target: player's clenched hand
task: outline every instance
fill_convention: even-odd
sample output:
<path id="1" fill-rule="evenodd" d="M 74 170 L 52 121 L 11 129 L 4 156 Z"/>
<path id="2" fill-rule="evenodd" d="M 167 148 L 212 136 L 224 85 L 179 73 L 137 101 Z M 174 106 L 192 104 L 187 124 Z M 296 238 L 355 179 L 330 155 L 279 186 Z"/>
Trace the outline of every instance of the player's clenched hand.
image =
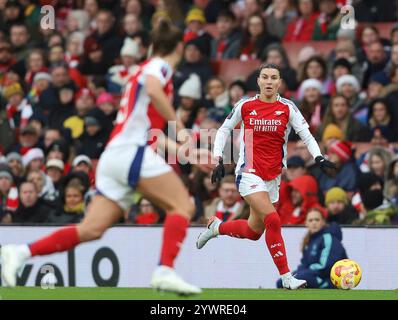
<path id="1" fill-rule="evenodd" d="M 319 166 L 322 171 L 326 174 L 330 176 L 332 176 L 336 174 L 337 169 L 336 165 L 332 162 L 326 159 L 322 156 L 317 156 L 315 159 L 316 162 Z"/>
<path id="2" fill-rule="evenodd" d="M 218 161 L 218 165 L 216 167 L 213 171 L 211 178 L 212 185 L 220 181 L 225 175 L 225 170 L 222 157 L 220 157 Z"/>

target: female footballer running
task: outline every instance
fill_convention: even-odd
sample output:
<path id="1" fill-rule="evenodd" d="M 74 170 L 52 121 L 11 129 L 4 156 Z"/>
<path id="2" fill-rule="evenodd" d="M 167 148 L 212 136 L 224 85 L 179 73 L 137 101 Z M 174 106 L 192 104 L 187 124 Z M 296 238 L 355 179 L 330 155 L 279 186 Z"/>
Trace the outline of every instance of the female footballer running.
<path id="1" fill-rule="evenodd" d="M 132 207 L 133 193 L 136 189 L 146 198 L 166 210 L 168 214 L 164 224 L 163 241 L 159 264 L 152 276 L 151 285 L 157 289 L 184 294 L 200 294 L 201 289 L 186 282 L 175 273 L 173 265 L 186 234 L 186 229 L 194 212 L 194 207 L 190 200 L 189 195 L 181 180 L 168 164 L 148 144 L 148 132 L 152 124 L 147 113 L 154 111 L 153 106 L 160 114 L 156 121 L 176 121 L 178 130 L 183 130 L 169 99 L 172 94 L 172 78 L 173 70 L 181 59 L 184 47 L 182 31 L 166 22 L 161 22 L 159 27 L 152 34 L 154 56 L 142 64 L 129 80 L 122 97 L 120 109 L 117 116 L 116 123 L 106 148 L 100 158 L 96 173 L 96 186 L 98 194 L 92 201 L 84 219 L 79 225 L 64 227 L 45 237 L 28 245 L 6 245 L 1 248 L 2 270 L 3 285 L 12 287 L 16 285 L 16 275 L 28 258 L 70 250 L 79 244 L 100 238 L 108 228 L 119 221 L 124 211 Z M 174 142 L 168 139 L 167 146 L 169 152 L 179 146 Z M 200 149 L 190 153 L 194 157 L 203 154 Z M 207 169 L 205 164 L 201 169 Z M 212 168 L 209 163 L 208 170 Z"/>
<path id="2" fill-rule="evenodd" d="M 237 103 L 217 133 L 214 145 L 213 155 L 218 161 L 218 166 L 213 170 L 212 183 L 218 181 L 224 176 L 223 151 L 226 142 L 231 130 L 240 122 L 242 130 L 239 159 L 236 169 L 236 182 L 240 194 L 250 206 L 250 215 L 248 220 L 239 220 L 224 222 L 214 216 L 209 220 L 207 228 L 199 237 L 197 241 L 197 248 L 201 249 L 211 238 L 222 235 L 253 240 L 258 240 L 266 229 L 265 236 L 266 245 L 281 276 L 283 287 L 289 289 L 297 289 L 306 286 L 306 281 L 297 279 L 290 273 L 287 260 L 285 247 L 281 232 L 281 222 L 274 205 L 279 200 L 279 189 L 282 167 L 286 165 L 287 145 L 289 133 L 292 127 L 304 142 L 312 155 L 322 170 L 329 172 L 335 170 L 335 165 L 323 157 L 316 141 L 309 131 L 307 123 L 293 102 L 280 96 L 278 92 L 281 82 L 281 76 L 278 66 L 271 64 L 264 64 L 260 66 L 257 82 L 261 93 L 249 99 L 243 99 Z"/>

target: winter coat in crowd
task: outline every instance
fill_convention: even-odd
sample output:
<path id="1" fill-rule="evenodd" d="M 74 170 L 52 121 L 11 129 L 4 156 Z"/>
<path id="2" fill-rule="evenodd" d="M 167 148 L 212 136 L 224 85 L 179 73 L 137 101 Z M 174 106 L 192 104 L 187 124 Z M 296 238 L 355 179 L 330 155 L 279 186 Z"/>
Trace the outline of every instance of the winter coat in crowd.
<path id="1" fill-rule="evenodd" d="M 12 216 L 13 223 L 46 223 L 49 216 L 50 215 L 55 213 L 56 208 L 52 205 L 48 203 L 44 200 L 39 197 L 37 201 L 32 207 L 26 207 L 21 204 Z"/>

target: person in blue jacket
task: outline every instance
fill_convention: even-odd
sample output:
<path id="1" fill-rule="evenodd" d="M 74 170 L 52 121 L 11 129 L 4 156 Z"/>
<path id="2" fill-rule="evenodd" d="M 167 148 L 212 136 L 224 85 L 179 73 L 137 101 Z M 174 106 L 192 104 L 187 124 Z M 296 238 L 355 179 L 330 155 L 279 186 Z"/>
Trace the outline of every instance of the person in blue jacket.
<path id="1" fill-rule="evenodd" d="M 307 288 L 334 288 L 330 280 L 330 271 L 335 262 L 348 258 L 345 250 L 342 244 L 342 231 L 338 224 L 334 223 L 327 225 L 325 218 L 321 210 L 317 208 L 313 208 L 308 211 L 306 218 L 306 226 L 308 231 L 303 240 L 302 248 L 303 254 L 300 265 L 294 273 L 297 278 L 307 280 Z M 277 287 L 282 289 L 281 281 L 277 281 Z"/>

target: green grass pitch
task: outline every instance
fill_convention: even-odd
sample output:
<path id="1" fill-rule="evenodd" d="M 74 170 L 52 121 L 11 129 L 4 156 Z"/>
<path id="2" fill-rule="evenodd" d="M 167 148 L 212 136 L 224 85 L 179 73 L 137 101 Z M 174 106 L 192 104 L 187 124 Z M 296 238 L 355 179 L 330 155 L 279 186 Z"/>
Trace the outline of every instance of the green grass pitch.
<path id="1" fill-rule="evenodd" d="M 57 287 L 54 289 L 44 289 L 37 287 L 18 287 L 13 289 L 7 288 L 0 288 L 0 300 L 28 300 L 32 299 L 39 300 L 138 300 L 187 300 L 191 299 L 196 300 L 398 300 L 398 290 L 332 290 L 306 289 L 295 291 L 291 291 L 280 289 L 204 289 L 202 294 L 189 297 L 181 297 L 172 293 L 158 292 L 148 288 L 111 288 L 105 287 L 93 288 Z"/>

